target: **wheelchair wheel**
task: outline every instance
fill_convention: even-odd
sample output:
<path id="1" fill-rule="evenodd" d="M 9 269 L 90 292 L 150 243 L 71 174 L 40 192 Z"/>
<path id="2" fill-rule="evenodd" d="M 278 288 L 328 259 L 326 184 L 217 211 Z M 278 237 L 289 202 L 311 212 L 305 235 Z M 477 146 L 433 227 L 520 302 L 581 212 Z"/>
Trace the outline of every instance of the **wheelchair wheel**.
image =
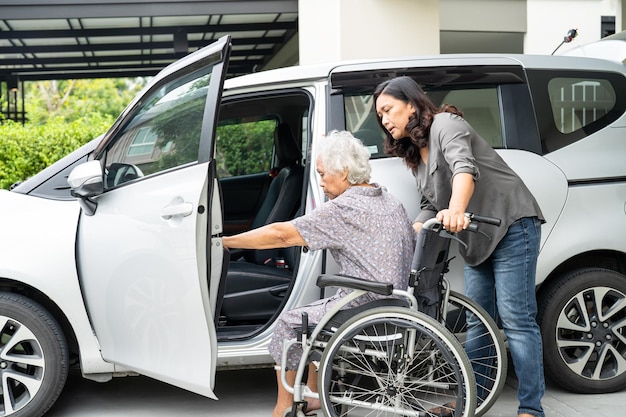
<path id="1" fill-rule="evenodd" d="M 466 354 L 457 339 L 439 323 L 424 314 L 400 307 L 381 307 L 359 313 L 344 323 L 330 339 L 320 360 L 319 375 L 319 393 L 324 416 L 332 417 L 361 416 L 436 416 L 451 407 L 455 417 L 474 417 L 476 394 L 474 374 Z"/>
<path id="2" fill-rule="evenodd" d="M 446 328 L 455 335 L 464 348 L 474 370 L 477 387 L 477 397 L 476 416 L 480 416 L 487 412 L 496 401 L 505 384 L 507 373 L 507 353 L 503 335 L 494 321 L 482 307 L 464 295 L 451 291 L 447 302 Z M 468 321 L 474 324 L 474 329 L 468 334 Z"/>

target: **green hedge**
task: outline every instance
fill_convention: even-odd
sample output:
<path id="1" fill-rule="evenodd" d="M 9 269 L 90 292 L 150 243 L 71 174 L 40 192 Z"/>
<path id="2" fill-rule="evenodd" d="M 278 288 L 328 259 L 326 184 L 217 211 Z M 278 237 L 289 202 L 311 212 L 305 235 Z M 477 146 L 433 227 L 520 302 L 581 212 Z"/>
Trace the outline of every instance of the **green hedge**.
<path id="1" fill-rule="evenodd" d="M 81 119 L 68 123 L 60 119 L 51 119 L 44 125 L 38 126 L 26 123 L 25 125 L 5 120 L 0 123 L 0 188 L 7 189 L 14 183 L 28 178 L 107 130 L 112 124 L 114 120 L 111 116 L 104 116 L 97 113 L 92 113 Z"/>

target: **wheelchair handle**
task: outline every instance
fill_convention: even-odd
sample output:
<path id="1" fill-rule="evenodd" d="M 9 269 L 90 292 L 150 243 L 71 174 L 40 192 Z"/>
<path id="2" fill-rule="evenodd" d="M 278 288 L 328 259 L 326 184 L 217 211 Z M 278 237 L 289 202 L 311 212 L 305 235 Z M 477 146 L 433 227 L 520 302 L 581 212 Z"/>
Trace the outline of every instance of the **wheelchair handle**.
<path id="1" fill-rule="evenodd" d="M 501 219 L 486 216 L 482 216 L 471 213 L 465 213 L 465 216 L 469 218 L 470 222 L 474 222 L 483 223 L 494 225 L 499 227 L 501 224 Z"/>
<path id="2" fill-rule="evenodd" d="M 498 226 L 498 228 L 501 224 L 501 219 L 485 216 L 478 215 L 473 213 L 465 213 L 465 215 L 470 221 L 470 226 L 465 230 L 472 232 L 477 232 L 477 227 L 476 223 L 483 223 Z M 422 227 L 428 230 L 439 232 L 443 230 L 443 227 L 440 221 L 435 218 L 432 218 L 425 221 Z"/>

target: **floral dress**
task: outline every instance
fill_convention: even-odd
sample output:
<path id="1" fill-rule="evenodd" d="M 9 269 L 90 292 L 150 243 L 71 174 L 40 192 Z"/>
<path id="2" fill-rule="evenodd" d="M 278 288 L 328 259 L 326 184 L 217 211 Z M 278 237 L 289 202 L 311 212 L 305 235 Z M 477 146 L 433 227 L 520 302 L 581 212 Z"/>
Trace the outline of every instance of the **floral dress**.
<path id="1" fill-rule="evenodd" d="M 332 200 L 326 202 L 309 214 L 293 220 L 292 222 L 307 244 L 310 250 L 328 249 L 339 266 L 340 274 L 393 284 L 394 288 L 403 289 L 407 288 L 416 235 L 406 211 L 400 202 L 375 183 L 372 187 L 356 186 L 348 188 L 344 193 Z M 316 324 L 331 306 L 352 290 L 340 288 L 335 295 L 296 309 L 283 311 L 277 320 L 276 327 L 269 348 L 269 352 L 277 364 L 281 364 L 283 341 L 296 338 L 295 328 L 300 326 L 303 312 L 308 314 L 309 323 Z M 288 353 L 287 370 L 296 370 L 302 353 L 300 346 L 293 346 Z M 343 308 L 350 308 L 384 296 L 368 293 L 356 299 Z"/>

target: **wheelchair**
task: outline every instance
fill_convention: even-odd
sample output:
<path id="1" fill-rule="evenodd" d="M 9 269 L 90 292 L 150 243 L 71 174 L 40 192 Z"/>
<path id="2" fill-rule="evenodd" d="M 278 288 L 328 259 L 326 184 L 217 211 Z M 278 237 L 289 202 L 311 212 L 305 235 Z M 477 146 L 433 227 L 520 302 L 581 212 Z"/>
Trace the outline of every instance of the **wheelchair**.
<path id="1" fill-rule="evenodd" d="M 470 417 L 483 414 L 492 406 L 503 387 L 506 375 L 506 351 L 503 337 L 493 319 L 475 303 L 463 295 L 451 291 L 444 275 L 448 270 L 450 241 L 459 239 L 445 230 L 435 218 L 424 223 L 418 237 L 407 291 L 394 289 L 392 285 L 339 275 L 321 275 L 316 282 L 319 287 L 345 287 L 353 290 L 331 308 L 313 328 L 309 329 L 308 318 L 304 313 L 298 338 L 284 341 L 281 369 L 281 384 L 294 395 L 294 404 L 284 415 L 291 417 L 304 417 L 306 410 L 304 377 L 310 361 L 316 364 L 319 392 L 306 394 L 320 399 L 322 412 L 328 417 L 367 416 L 412 416 L 417 417 L 440 416 Z M 285 373 L 287 353 L 296 343 L 302 347 L 303 353 L 298 366 L 294 386 L 288 384 Z M 376 300 L 354 308 L 342 309 L 347 303 L 368 292 L 390 297 Z M 471 220 L 469 231 L 477 231 L 474 222 L 484 222 L 499 225 L 499 220 L 468 214 Z"/>

